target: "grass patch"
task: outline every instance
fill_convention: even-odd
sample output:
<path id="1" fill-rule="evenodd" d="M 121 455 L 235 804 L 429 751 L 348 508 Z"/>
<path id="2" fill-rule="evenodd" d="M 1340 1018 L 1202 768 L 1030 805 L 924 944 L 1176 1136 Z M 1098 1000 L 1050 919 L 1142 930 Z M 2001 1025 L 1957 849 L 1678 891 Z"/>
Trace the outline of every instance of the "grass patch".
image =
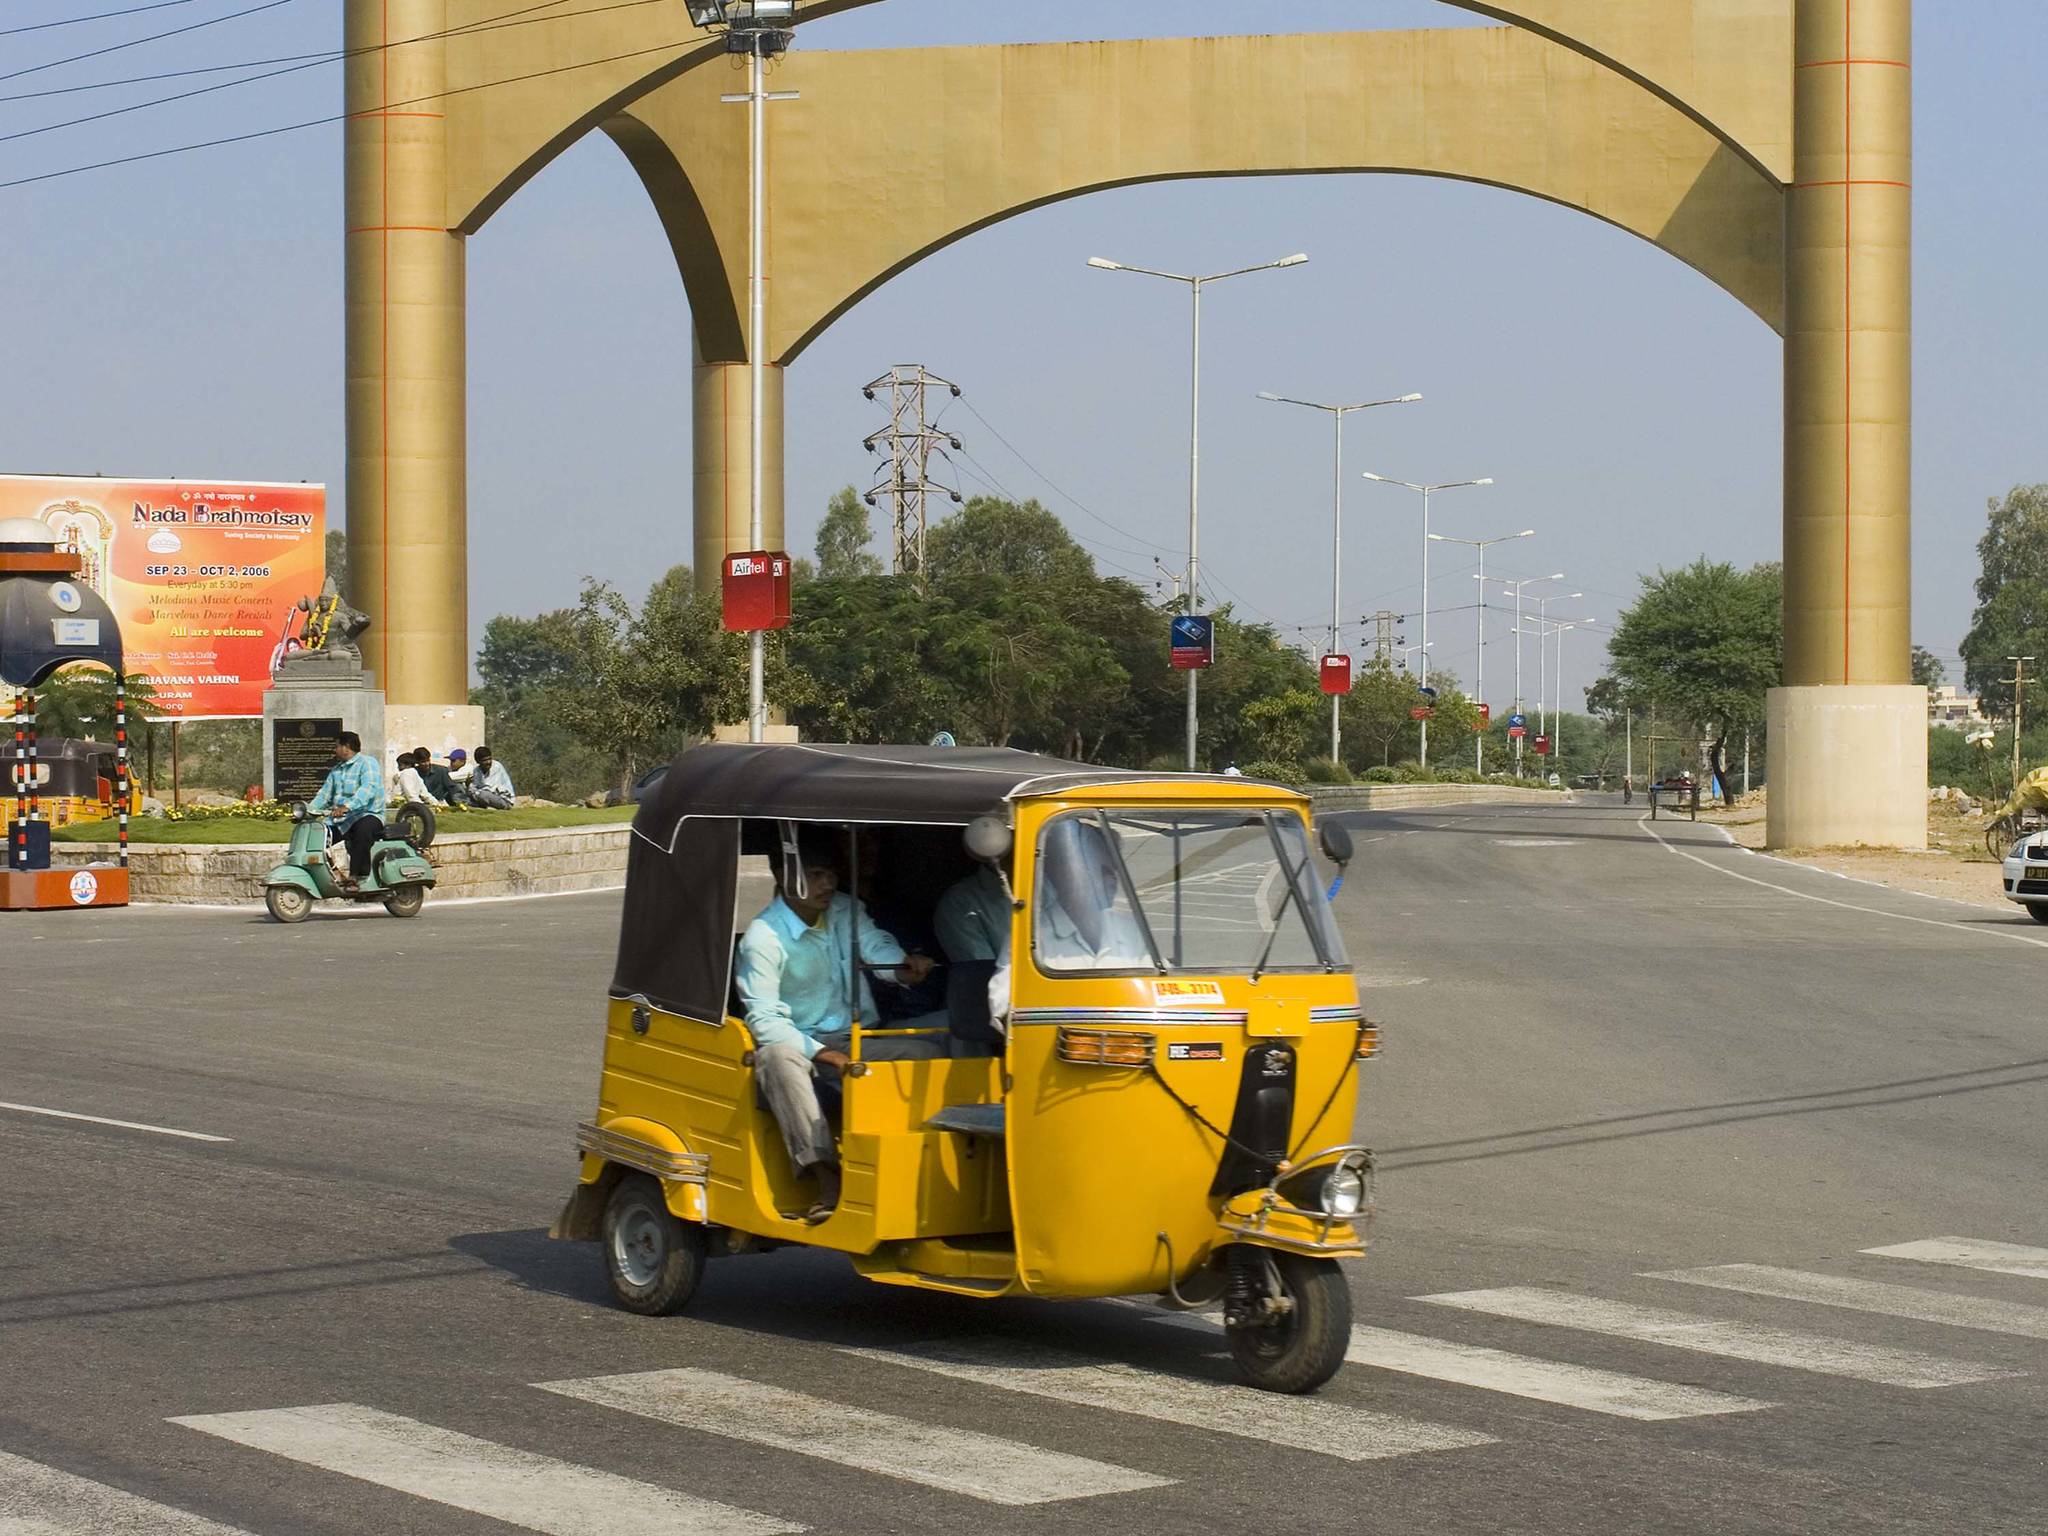
<path id="1" fill-rule="evenodd" d="M 176 822 L 154 817 L 132 817 L 129 836 L 132 845 L 269 844 L 282 845 L 290 841 L 290 823 L 239 817 L 225 817 Z M 590 825 L 619 824 L 630 820 L 635 806 L 596 808 L 566 806 L 493 811 L 445 811 L 437 813 L 439 835 L 529 830 Z M 117 832 L 113 821 L 93 821 L 53 829 L 53 841 L 60 843 L 112 843 Z"/>

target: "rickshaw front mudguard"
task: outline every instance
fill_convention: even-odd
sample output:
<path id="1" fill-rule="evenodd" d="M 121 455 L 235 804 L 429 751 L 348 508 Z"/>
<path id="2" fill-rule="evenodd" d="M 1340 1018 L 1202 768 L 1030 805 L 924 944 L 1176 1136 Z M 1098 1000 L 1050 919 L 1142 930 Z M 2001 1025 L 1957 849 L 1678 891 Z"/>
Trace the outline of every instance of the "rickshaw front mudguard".
<path id="1" fill-rule="evenodd" d="M 1218 1219 L 1217 1249 L 1230 1244 L 1242 1244 L 1318 1258 L 1357 1258 L 1366 1255 L 1365 1236 L 1354 1218 L 1333 1218 L 1274 1199 L 1268 1189 L 1248 1191 L 1226 1201 Z"/>
<path id="2" fill-rule="evenodd" d="M 680 1137 L 665 1125 L 639 1117 L 618 1117 L 601 1124 L 579 1124 L 576 1140 L 582 1155 L 578 1184 L 548 1234 L 552 1239 L 595 1242 L 600 1235 L 603 1210 L 618 1180 L 630 1172 L 644 1172 L 660 1181 L 668 1210 L 680 1220 L 701 1224 L 708 1221 L 707 1192 L 708 1158 L 691 1152 Z"/>

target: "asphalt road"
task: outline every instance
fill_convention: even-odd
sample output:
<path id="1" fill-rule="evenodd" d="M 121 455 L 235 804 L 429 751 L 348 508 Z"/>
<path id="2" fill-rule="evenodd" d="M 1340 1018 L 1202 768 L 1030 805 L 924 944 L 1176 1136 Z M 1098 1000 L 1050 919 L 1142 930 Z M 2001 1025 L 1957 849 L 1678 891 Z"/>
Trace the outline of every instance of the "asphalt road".
<path id="1" fill-rule="evenodd" d="M 649 1322 L 609 1307 L 594 1249 L 544 1239 L 573 1175 L 572 1126 L 591 1111 L 618 899 L 604 895 L 329 917 L 284 930 L 253 914 L 160 910 L 1 917 L 0 1533 L 175 1532 L 179 1536 L 642 1531 L 1053 1532 L 2040 1532 L 2048 1499 L 2048 933 L 2023 917 L 1879 890 L 1726 848 L 1715 833 L 1599 803 L 1353 817 L 1360 846 L 1339 914 L 1388 1050 L 1371 1074 L 1359 1129 L 1384 1155 L 1376 1248 L 1354 1273 L 1359 1360 L 1310 1403 L 1236 1391 L 1215 1332 L 1116 1304 L 979 1303 L 861 1283 L 838 1260 L 790 1252 L 717 1264 L 688 1316 Z M 592 1380 L 672 1370 L 676 1423 L 589 1399 L 649 1387 Z M 995 1362 L 980 1380 L 925 1369 L 934 1345 Z M 200 1140 L 29 1112 L 32 1107 L 228 1138 Z M 791 1428 L 831 1440 L 817 1456 L 777 1446 Z"/>

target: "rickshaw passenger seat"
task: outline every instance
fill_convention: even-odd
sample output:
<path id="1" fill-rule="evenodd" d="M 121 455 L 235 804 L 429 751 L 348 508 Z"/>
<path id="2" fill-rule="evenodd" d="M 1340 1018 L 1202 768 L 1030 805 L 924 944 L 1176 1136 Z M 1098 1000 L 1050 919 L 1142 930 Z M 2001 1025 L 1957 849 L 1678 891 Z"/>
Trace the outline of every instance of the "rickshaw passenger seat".
<path id="1" fill-rule="evenodd" d="M 949 1130 L 1001 1141 L 1006 1138 L 1006 1105 L 1000 1104 L 948 1105 L 924 1122 L 927 1129 Z"/>

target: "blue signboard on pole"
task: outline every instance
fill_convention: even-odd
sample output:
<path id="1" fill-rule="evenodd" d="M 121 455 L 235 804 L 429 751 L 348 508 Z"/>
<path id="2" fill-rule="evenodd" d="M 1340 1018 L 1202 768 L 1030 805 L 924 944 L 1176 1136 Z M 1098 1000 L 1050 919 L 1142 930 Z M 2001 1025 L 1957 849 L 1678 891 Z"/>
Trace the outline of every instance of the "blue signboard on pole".
<path id="1" fill-rule="evenodd" d="M 1212 617 L 1204 615 L 1176 615 L 1171 619 L 1170 640 L 1170 665 L 1177 670 L 1206 669 L 1212 665 L 1214 657 L 1214 634 Z"/>
<path id="2" fill-rule="evenodd" d="M 1521 728 L 1527 725 L 1526 713 L 1518 711 L 1509 716 L 1508 721 L 1509 727 Z"/>
<path id="3" fill-rule="evenodd" d="M 1438 699 L 1438 690 L 1430 686 L 1421 686 L 1417 691 L 1432 707 Z"/>

